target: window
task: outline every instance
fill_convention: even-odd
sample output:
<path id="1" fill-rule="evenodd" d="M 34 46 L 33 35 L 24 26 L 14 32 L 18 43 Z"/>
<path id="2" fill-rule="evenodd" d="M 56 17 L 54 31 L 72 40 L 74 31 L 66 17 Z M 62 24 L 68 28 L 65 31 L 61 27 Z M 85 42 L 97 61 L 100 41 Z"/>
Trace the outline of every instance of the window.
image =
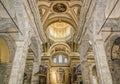
<path id="1" fill-rule="evenodd" d="M 57 59 L 55 58 L 53 58 L 53 63 L 56 63 L 57 61 Z"/>
<path id="2" fill-rule="evenodd" d="M 68 57 L 61 54 L 54 56 L 52 60 L 53 63 L 56 64 L 67 64 L 68 62 Z"/>
<path id="3" fill-rule="evenodd" d="M 64 63 L 68 63 L 68 59 L 66 58 L 64 58 Z"/>
<path id="4" fill-rule="evenodd" d="M 62 63 L 63 59 L 62 55 L 59 55 L 58 59 L 59 63 Z"/>

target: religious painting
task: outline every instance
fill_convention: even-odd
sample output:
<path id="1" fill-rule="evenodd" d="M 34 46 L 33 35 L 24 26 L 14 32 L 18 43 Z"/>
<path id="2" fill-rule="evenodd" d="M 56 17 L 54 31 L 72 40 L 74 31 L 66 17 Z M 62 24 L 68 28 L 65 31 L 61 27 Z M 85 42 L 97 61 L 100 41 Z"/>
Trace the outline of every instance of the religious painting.
<path id="1" fill-rule="evenodd" d="M 67 10 L 67 6 L 65 4 L 61 3 L 58 3 L 53 6 L 53 10 L 58 13 L 65 12 Z"/>

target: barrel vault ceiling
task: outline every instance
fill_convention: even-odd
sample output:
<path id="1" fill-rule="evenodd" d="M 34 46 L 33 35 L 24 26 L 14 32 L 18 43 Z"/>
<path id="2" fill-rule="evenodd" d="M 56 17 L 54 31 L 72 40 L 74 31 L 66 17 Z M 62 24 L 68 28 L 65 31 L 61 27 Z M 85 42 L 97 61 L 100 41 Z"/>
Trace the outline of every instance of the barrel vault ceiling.
<path id="1" fill-rule="evenodd" d="M 62 39 L 64 39 L 64 41 L 68 41 L 68 40 L 72 39 L 74 35 L 78 25 L 79 19 L 81 8 L 83 1 L 84 0 L 38 0 L 37 4 L 39 9 L 39 12 L 41 17 L 41 21 L 45 32 L 48 38 L 52 40 L 52 41 L 56 41 L 57 38 L 57 41 L 63 41 Z"/>

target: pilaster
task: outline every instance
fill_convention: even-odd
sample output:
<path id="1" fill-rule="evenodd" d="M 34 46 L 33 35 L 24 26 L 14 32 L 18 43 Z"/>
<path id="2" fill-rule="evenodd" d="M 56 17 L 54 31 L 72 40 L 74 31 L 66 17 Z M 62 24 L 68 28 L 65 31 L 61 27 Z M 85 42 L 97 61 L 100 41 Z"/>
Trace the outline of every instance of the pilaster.
<path id="1" fill-rule="evenodd" d="M 19 29 L 19 31 L 21 31 L 21 33 L 19 33 L 18 39 L 16 41 L 16 50 L 14 58 L 12 67 L 11 72 L 10 78 L 9 79 L 9 83 L 7 84 L 22 84 L 23 80 L 23 78 L 25 67 L 26 59 L 28 51 L 28 47 L 29 49 L 31 35 L 30 34 L 30 27 L 31 29 L 29 22 L 28 16 L 27 15 L 23 4 L 23 0 L 16 0 L 12 1 L 14 2 L 13 4 L 15 9 L 17 22 L 17 25 Z"/>
<path id="2" fill-rule="evenodd" d="M 81 61 L 82 74 L 83 83 L 86 84 L 90 84 L 90 72 L 89 74 L 90 70 L 89 72 L 89 66 L 87 60 L 87 59 Z"/>
<path id="3" fill-rule="evenodd" d="M 35 76 L 35 72 L 36 74 L 39 70 L 39 62 L 35 61 L 33 63 L 33 69 L 32 73 L 31 84 L 37 84 L 39 81 L 39 77 L 37 76 Z"/>
<path id="4" fill-rule="evenodd" d="M 105 20 L 105 11 L 107 0 L 96 0 L 96 5 L 90 21 L 90 25 L 89 26 L 92 31 L 92 36 L 93 40 L 92 44 L 94 52 L 95 59 L 97 71 L 99 80 L 99 84 L 112 84 L 112 80 L 111 75 L 109 68 L 107 59 L 105 51 L 104 44 L 101 34 L 101 32 L 99 32 Z"/>
<path id="5" fill-rule="evenodd" d="M 12 69 L 9 81 L 9 84 L 22 84 L 24 72 L 25 64 L 28 50 L 28 46 L 27 41 L 26 43 L 23 39 L 23 41 L 17 41 L 16 44 L 17 44 L 17 48 L 15 54 L 14 61 L 13 62 Z"/>

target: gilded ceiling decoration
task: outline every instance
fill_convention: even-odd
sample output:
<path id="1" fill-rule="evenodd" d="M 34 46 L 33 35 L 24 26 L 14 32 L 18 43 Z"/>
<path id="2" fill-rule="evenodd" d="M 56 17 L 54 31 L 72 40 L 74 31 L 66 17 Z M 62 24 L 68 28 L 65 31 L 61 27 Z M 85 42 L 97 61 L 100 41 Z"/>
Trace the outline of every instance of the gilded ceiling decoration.
<path id="1" fill-rule="evenodd" d="M 71 1 L 65 0 L 58 0 L 60 1 L 56 0 L 39 0 L 38 3 L 38 5 L 41 17 L 41 20 L 44 27 L 46 30 L 46 23 L 47 25 L 47 26 L 53 22 L 58 21 L 60 19 L 63 21 L 65 21 L 71 24 L 75 23 L 74 24 L 75 27 L 75 25 L 77 26 L 79 20 L 81 5 L 82 7 L 82 1 L 80 0 Z"/>
<path id="2" fill-rule="evenodd" d="M 55 41 L 65 41 L 69 39 L 70 39 L 70 37 L 74 34 L 74 30 L 71 25 L 65 22 L 54 22 L 56 23 L 51 23 L 53 24 L 49 25 L 46 32 L 49 38 Z"/>
<path id="3" fill-rule="evenodd" d="M 41 17 L 42 24 L 45 32 L 49 39 L 51 39 L 51 40 L 56 42 L 57 41 L 62 41 L 66 42 L 66 41 L 70 40 L 70 39 L 73 35 L 77 29 L 78 24 L 79 20 L 80 12 L 82 4 L 83 3 L 82 0 L 58 0 L 60 1 L 56 0 L 39 0 L 38 3 L 38 5 Z"/>
<path id="4" fill-rule="evenodd" d="M 70 48 L 67 44 L 63 43 L 57 43 L 59 42 L 56 43 L 50 47 L 50 52 L 49 50 L 50 54 L 53 54 L 60 51 L 60 52 L 69 53 L 70 53 L 71 49 Z"/>

